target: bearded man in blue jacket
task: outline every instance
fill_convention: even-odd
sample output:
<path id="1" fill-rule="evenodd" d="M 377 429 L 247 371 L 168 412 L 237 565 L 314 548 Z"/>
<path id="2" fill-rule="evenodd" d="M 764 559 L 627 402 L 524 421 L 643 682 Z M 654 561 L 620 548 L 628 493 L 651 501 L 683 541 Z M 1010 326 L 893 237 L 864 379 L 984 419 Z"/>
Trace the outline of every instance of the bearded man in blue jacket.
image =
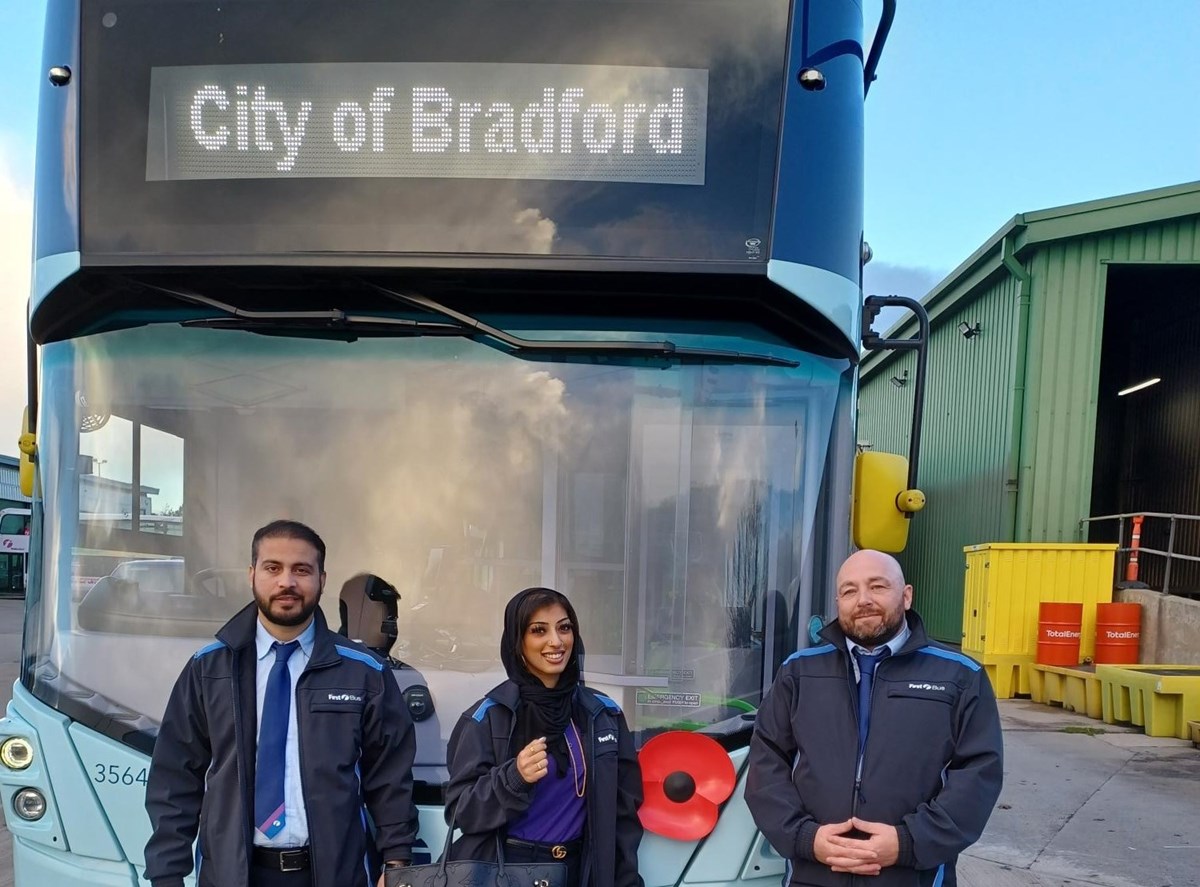
<path id="1" fill-rule="evenodd" d="M 155 746 L 145 800 L 153 831 L 145 852 L 146 878 L 153 887 L 181 887 L 195 866 L 198 887 L 383 887 L 382 869 L 407 865 L 418 826 L 411 771 L 416 749 L 413 723 L 391 671 L 378 655 L 330 630 L 318 605 L 325 583 L 325 544 L 309 526 L 281 519 L 261 528 L 253 537 L 249 578 L 255 599 L 218 631 L 216 641 L 197 652 L 183 669 L 169 700 Z"/>
<path id="2" fill-rule="evenodd" d="M 968 657 L 929 640 L 920 617 L 911 609 L 913 592 L 894 557 L 865 549 L 850 556 L 838 571 L 836 596 L 838 615 L 820 634 L 826 644 L 797 652 L 784 663 L 758 712 L 751 746 L 746 798 L 757 825 L 776 850 L 789 861 L 787 882 L 796 887 L 842 887 L 868 883 L 875 887 L 956 887 L 956 857 L 979 838 L 1000 794 L 1003 770 L 1000 722 L 994 694 L 983 668 Z"/>

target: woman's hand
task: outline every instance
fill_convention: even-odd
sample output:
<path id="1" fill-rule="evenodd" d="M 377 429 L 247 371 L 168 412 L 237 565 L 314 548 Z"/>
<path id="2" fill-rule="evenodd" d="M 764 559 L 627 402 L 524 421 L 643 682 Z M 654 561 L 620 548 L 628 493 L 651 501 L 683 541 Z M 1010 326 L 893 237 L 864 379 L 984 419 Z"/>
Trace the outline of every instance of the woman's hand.
<path id="1" fill-rule="evenodd" d="M 526 783 L 533 784 L 542 779 L 548 772 L 548 761 L 545 738 L 541 737 L 532 741 L 517 754 L 516 763 L 519 774 Z"/>

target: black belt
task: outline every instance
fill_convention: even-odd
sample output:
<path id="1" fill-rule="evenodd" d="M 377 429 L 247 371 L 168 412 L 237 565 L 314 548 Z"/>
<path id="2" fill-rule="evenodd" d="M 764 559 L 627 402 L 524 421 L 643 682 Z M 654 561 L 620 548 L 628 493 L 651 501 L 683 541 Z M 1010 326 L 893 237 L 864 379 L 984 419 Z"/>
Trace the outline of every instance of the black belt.
<path id="1" fill-rule="evenodd" d="M 576 840 L 567 842 L 549 843 L 533 842 L 509 837 L 505 839 L 505 844 L 513 847 L 545 854 L 551 858 L 559 861 L 578 856 L 582 848 L 583 840 Z"/>
<path id="2" fill-rule="evenodd" d="M 308 847 L 276 849 L 258 846 L 254 846 L 252 856 L 253 864 L 258 867 L 281 872 L 291 872 L 304 871 L 310 869 L 310 853 Z"/>

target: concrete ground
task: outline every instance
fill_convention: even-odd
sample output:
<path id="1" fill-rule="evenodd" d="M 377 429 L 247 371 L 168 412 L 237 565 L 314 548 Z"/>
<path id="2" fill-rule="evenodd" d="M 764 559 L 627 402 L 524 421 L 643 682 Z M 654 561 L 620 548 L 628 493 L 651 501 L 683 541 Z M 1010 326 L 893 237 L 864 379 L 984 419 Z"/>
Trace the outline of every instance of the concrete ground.
<path id="1" fill-rule="evenodd" d="M 1200 884 L 1200 752 L 1183 740 L 1150 738 L 1133 729 L 1108 726 L 1089 718 L 1031 702 L 1014 700 L 1001 703 L 1006 749 L 1005 788 L 982 838 L 959 863 L 960 884 L 976 887 L 1069 887 L 1195 887 Z"/>
<path id="2" fill-rule="evenodd" d="M 1135 730 L 1115 727 L 1058 709 L 1024 701 L 1001 702 L 1006 748 L 1005 789 L 982 839 L 960 859 L 958 870 L 961 887 L 1200 887 L 1200 752 L 1182 740 L 1150 738 Z M 18 669 L 21 634 L 22 601 L 0 599 L 0 703 L 7 705 Z M 11 838 L 0 822 L 0 887 L 13 887 Z"/>

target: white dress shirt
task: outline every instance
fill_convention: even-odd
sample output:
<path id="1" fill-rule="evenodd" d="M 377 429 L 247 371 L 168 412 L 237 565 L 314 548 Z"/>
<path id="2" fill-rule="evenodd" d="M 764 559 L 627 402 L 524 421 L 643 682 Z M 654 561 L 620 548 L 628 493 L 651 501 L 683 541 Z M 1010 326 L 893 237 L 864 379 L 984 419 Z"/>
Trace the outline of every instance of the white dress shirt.
<path id="1" fill-rule="evenodd" d="M 890 648 L 890 655 L 896 655 L 912 634 L 905 618 L 899 632 L 883 646 Z M 857 658 L 853 655 L 856 649 L 868 655 L 873 654 L 878 647 L 870 649 L 848 640 L 848 648 L 851 655 L 850 659 L 854 672 L 856 684 L 860 679 L 860 673 Z"/>
<path id="2" fill-rule="evenodd" d="M 315 621 L 297 639 L 301 646 L 287 659 L 291 684 L 291 700 L 286 741 L 284 790 L 286 817 L 284 828 L 273 838 L 268 839 L 255 828 L 253 836 L 255 846 L 272 847 L 299 847 L 307 845 L 309 839 L 306 811 L 303 795 L 298 745 L 296 686 L 299 677 L 310 660 L 315 638 Z M 256 673 L 256 708 L 257 712 L 256 743 L 261 726 L 264 700 L 269 675 L 275 661 L 272 645 L 277 642 L 259 620 L 256 629 L 257 668 Z"/>

